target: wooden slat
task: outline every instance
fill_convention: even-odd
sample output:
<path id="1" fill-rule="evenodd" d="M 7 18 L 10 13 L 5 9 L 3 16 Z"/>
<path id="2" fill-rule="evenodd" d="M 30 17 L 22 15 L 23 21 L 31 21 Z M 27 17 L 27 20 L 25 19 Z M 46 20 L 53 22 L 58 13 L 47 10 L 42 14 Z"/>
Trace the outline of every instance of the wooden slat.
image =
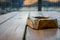
<path id="1" fill-rule="evenodd" d="M 16 12 L 16 16 L 15 16 L 7 21 L 0 25 L 0 40 L 22 40 L 23 36 L 26 23 L 26 19 L 28 14 L 28 12 Z M 15 14 L 14 12 L 13 14 Z M 12 15 L 12 14 L 11 13 L 11 15 Z M 8 18 L 8 15 L 7 16 Z"/>

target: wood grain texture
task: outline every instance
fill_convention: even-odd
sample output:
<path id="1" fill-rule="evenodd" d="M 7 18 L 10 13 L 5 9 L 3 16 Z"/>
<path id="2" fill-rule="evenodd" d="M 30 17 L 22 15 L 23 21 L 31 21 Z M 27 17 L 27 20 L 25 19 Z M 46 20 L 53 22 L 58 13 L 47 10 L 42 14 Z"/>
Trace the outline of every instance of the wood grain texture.
<path id="1" fill-rule="evenodd" d="M 26 18 L 27 18 L 28 12 L 15 12 L 15 13 L 13 12 L 14 15 L 16 13 L 16 15 L 13 18 L 11 18 L 7 21 L 0 25 L 0 40 L 22 40 L 23 37 L 25 26 L 26 25 Z M 5 18 L 9 17 L 8 13 L 7 16 Z M 12 16 L 12 14 L 10 16 Z M 4 18 L 3 16 L 2 18 Z M 25 13 L 26 13 L 26 14 Z M 4 16 L 4 15 L 3 15 Z M 4 20 L 4 19 L 3 19 Z"/>
<path id="2" fill-rule="evenodd" d="M 28 27 L 27 30 L 26 40 L 60 40 L 60 29 L 50 29 L 38 30 L 30 29 L 32 28 Z"/>
<path id="3" fill-rule="evenodd" d="M 33 12 L 29 11 L 29 12 L 25 12 L 21 11 L 23 12 L 14 12 L 12 13 L 11 14 L 11 15 L 10 15 L 7 14 L 4 18 L 4 14 L 2 17 L 3 22 L 5 18 L 8 19 L 6 18 L 12 15 L 13 14 L 15 15 L 15 14 L 16 13 L 16 15 L 17 16 L 15 16 L 2 24 L 0 26 L 0 40 L 22 40 L 24 32 L 26 22 L 25 24 L 26 20 L 26 18 L 28 14 L 30 12 L 30 13 L 33 13 L 29 16 L 37 15 L 37 14 L 34 13 L 38 13 L 39 16 L 40 14 L 41 16 L 41 13 L 35 12 L 32 11 Z M 60 29 L 50 29 L 38 30 L 34 30 L 28 27 L 27 30 L 26 40 L 60 40 Z M 58 23 L 60 26 L 60 12 L 42 12 L 43 17 L 44 16 L 50 16 L 58 19 Z M 1 15 L 0 18 L 1 20 Z"/>

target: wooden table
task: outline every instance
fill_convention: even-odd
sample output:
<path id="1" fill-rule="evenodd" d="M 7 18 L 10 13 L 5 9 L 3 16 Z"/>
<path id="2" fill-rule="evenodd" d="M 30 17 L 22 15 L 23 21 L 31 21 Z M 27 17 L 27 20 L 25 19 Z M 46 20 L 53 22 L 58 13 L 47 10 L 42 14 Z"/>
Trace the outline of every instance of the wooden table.
<path id="1" fill-rule="evenodd" d="M 27 30 L 26 35 L 26 40 L 60 40 L 60 29 L 58 28 L 53 29 L 49 29 L 37 30 L 32 29 L 29 27 L 27 27 L 27 28 L 26 32 Z M 59 23 L 58 27 L 60 27 L 59 24 L 60 26 L 60 13 L 58 12 L 40 12 L 37 14 L 36 15 L 37 16 L 38 15 L 39 15 L 41 14 L 39 13 L 43 13 L 41 15 L 46 16 L 53 17 L 53 18 L 57 18 L 58 20 L 58 25 Z M 31 13 L 30 17 L 31 16 L 35 16 L 35 13 L 34 15 L 33 13 L 32 15 Z"/>
<path id="2" fill-rule="evenodd" d="M 60 29 L 50 29 L 38 30 L 30 29 L 32 28 L 28 27 L 27 28 L 26 40 L 60 40 Z"/>
<path id="3" fill-rule="evenodd" d="M 2 23 L 2 24 L 0 24 L 0 40 L 23 40 L 23 34 L 24 34 L 25 26 L 26 25 L 26 19 L 28 15 L 28 12 L 12 12 L 13 13 L 5 14 L 5 15 L 1 15 L 0 18 L 2 22 L 0 22 L 0 23 Z M 15 15 L 15 16 L 14 16 Z M 13 17 L 12 17 L 13 16 Z M 11 18 L 10 18 L 11 17 Z M 3 21 L 2 20 L 3 20 Z M 2 22 L 3 22 L 3 23 Z"/>
<path id="4" fill-rule="evenodd" d="M 3 19 L 1 20 L 3 23 L 0 25 L 0 40 L 23 40 L 23 37 L 24 35 L 23 35 L 24 34 L 25 26 L 26 25 L 26 18 L 27 18 L 29 12 L 13 12 L 14 15 L 16 16 L 14 16 L 12 15 L 12 13 L 9 16 L 8 14 L 6 16 L 4 15 L 2 16 Z M 27 27 L 27 31 L 26 31 L 27 32 L 25 36 L 26 40 L 60 40 L 60 29 L 44 29 L 44 30 L 34 30 L 28 27 Z M 59 19 L 60 20 L 60 15 L 59 12 L 57 12 L 55 13 L 55 12 L 53 12 L 51 13 L 51 12 L 47 12 L 47 15 L 46 12 L 43 12 L 44 14 L 43 14 L 44 16 L 46 15 L 46 16 L 51 16 L 55 18 L 58 18 L 58 22 L 60 23 Z M 38 12 L 33 12 L 33 11 L 29 13 L 33 13 L 34 15 L 37 15 L 35 13 L 38 13 Z M 7 16 L 9 19 L 7 20 Z M 6 20 L 4 21 L 5 18 L 6 18 Z M 1 16 L 0 16 L 0 19 L 1 19 Z M 15 15 L 15 13 L 17 14 Z M 32 16 L 32 14 L 30 16 Z M 13 16 L 11 17 L 11 15 Z M 40 15 L 38 14 L 38 15 Z M 4 16 L 5 16 L 5 17 Z M 11 17 L 11 18 L 10 18 Z M 3 20 L 3 21 L 2 20 Z M 7 21 L 6 21 L 7 20 Z M 4 22 L 3 21 L 4 21 Z M 1 22 L 0 22 L 1 23 Z"/>

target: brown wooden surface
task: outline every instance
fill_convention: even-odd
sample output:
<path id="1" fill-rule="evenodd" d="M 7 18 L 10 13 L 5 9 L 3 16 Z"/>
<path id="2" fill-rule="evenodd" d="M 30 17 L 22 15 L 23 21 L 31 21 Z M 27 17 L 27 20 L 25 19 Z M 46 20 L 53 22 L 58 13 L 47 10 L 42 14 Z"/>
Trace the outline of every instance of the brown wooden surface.
<path id="1" fill-rule="evenodd" d="M 60 29 L 50 29 L 38 30 L 30 29 L 32 28 L 28 27 L 27 30 L 26 40 L 60 40 Z"/>
<path id="2" fill-rule="evenodd" d="M 29 27 L 27 27 L 27 31 L 26 40 L 60 40 L 60 29 L 56 28 L 57 29 L 47 29 L 39 30 L 35 30 Z M 58 21 L 58 27 L 60 27 L 59 24 L 60 26 L 60 12 L 51 12 L 47 11 L 49 12 L 40 12 L 36 14 L 33 14 L 33 13 L 29 16 L 33 16 L 31 17 L 39 15 L 52 17 L 57 19 Z M 36 13 L 36 12 L 35 11 L 35 13 Z"/>

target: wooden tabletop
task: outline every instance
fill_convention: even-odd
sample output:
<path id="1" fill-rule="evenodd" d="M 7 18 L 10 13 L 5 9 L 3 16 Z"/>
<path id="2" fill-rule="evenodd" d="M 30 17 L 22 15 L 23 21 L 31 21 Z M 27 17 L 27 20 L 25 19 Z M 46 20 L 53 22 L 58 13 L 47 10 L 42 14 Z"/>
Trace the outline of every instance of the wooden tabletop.
<path id="1" fill-rule="evenodd" d="M 0 21 L 1 19 L 0 24 L 0 40 L 22 40 L 22 39 L 24 35 L 23 36 L 24 32 L 26 23 L 26 19 L 28 15 L 29 12 L 22 12 L 18 11 L 20 12 L 15 12 L 11 13 L 8 15 L 9 14 L 5 15 L 5 14 L 1 16 L 0 17 Z M 29 27 L 27 27 L 27 32 L 25 36 L 26 40 L 60 40 L 60 29 L 50 29 L 38 30 L 34 30 Z M 58 19 L 58 25 L 60 22 L 60 13 L 59 15 L 60 12 L 43 12 L 42 14 L 45 16 L 50 16 Z M 34 11 L 30 12 L 31 13 L 33 13 L 35 14 L 33 15 L 37 15 L 35 13 L 38 13 L 38 12 L 32 12 Z M 41 13 L 37 14 L 39 15 Z M 33 14 L 30 15 L 31 16 Z"/>
<path id="2" fill-rule="evenodd" d="M 26 25 L 26 19 L 28 15 L 28 12 L 12 12 L 12 13 L 5 14 L 0 16 L 0 20 L 2 21 L 0 23 L 2 23 L 2 24 L 0 24 L 0 40 L 23 40 L 23 34 L 24 34 L 25 26 Z M 16 15 L 14 16 L 14 15 Z M 12 16 L 13 16 L 13 17 Z M 3 22 L 3 23 L 2 22 Z"/>
<path id="3" fill-rule="evenodd" d="M 60 29 L 49 29 L 37 30 L 32 29 L 29 27 L 27 27 L 27 29 L 26 40 L 60 40 Z"/>
<path id="4" fill-rule="evenodd" d="M 60 40 L 60 29 L 59 28 L 51 29 L 47 29 L 39 30 L 35 30 L 29 27 L 27 27 L 27 28 L 26 32 L 27 30 L 26 35 L 26 40 Z M 60 27 L 60 12 L 51 12 L 53 11 L 49 12 L 51 11 L 47 12 L 49 11 L 45 12 L 41 11 L 43 12 L 36 13 L 38 12 L 35 12 L 36 14 L 33 13 L 29 15 L 32 17 L 39 15 L 52 17 L 57 19 L 58 21 L 58 27 Z"/>

